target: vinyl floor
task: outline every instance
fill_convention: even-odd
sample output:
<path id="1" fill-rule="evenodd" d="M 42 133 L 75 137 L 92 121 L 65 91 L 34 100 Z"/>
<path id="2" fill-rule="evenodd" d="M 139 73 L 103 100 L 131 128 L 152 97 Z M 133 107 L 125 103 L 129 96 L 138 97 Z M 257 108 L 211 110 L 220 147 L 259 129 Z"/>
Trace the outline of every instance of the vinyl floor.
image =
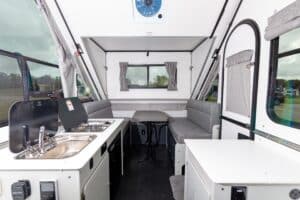
<path id="1" fill-rule="evenodd" d="M 142 145 L 131 149 L 129 161 L 127 163 L 125 167 L 126 168 L 125 175 L 122 177 L 120 185 L 114 199 L 112 200 L 173 200 L 171 188 L 169 181 L 169 177 L 172 175 L 173 171 L 171 164 L 168 158 L 167 150 L 164 146 L 156 147 L 156 154 L 157 160 L 153 161 L 151 160 L 140 163 L 139 161 L 144 158 L 145 154 L 145 146 Z"/>

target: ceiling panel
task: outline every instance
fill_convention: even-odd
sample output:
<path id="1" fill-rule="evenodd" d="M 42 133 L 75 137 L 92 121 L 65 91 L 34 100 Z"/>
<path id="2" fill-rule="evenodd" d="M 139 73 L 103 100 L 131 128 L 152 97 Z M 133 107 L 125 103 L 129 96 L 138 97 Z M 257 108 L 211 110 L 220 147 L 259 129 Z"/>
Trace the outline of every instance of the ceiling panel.
<path id="1" fill-rule="evenodd" d="M 100 46 L 107 51 L 189 51 L 195 48 L 199 43 L 205 39 L 205 37 L 94 37 L 90 39 L 93 39 Z"/>

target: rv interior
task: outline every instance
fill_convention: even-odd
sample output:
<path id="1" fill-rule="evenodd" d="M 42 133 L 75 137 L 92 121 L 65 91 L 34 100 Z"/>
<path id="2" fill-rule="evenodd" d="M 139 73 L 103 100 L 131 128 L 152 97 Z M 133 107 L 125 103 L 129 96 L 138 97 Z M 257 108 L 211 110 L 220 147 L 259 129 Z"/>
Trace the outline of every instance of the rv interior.
<path id="1" fill-rule="evenodd" d="M 63 0 L 1 0 L 0 19 L 0 200 L 300 200 L 300 0 L 185 0 L 93 0 L 85 1 Z"/>

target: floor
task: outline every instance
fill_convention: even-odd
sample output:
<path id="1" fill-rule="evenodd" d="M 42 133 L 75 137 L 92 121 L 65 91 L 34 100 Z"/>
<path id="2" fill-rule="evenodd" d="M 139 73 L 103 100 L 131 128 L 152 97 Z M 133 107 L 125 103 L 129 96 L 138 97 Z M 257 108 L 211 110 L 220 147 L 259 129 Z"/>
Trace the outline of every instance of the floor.
<path id="1" fill-rule="evenodd" d="M 173 172 L 170 161 L 169 162 L 167 151 L 164 146 L 160 147 L 156 147 L 156 153 L 157 161 L 147 161 L 140 163 L 139 161 L 144 158 L 145 154 L 145 146 L 139 146 L 131 149 L 130 159 L 126 167 L 127 171 L 122 178 L 119 189 L 116 195 L 114 200 L 173 200 L 172 195 L 169 179 Z"/>

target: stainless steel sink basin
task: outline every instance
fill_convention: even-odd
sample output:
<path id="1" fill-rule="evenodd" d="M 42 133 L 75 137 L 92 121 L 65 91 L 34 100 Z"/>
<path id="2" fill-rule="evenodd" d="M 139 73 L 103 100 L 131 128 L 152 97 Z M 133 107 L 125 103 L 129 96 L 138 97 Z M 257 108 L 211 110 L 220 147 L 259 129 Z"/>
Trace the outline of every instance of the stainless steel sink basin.
<path id="1" fill-rule="evenodd" d="M 71 134 L 69 135 L 61 135 L 54 137 L 54 143 L 53 147 L 48 150 L 44 153 L 39 153 L 38 149 L 34 148 L 30 150 L 27 150 L 16 157 L 18 159 L 62 159 L 71 157 L 77 154 L 81 151 L 97 137 L 96 135 L 79 135 Z"/>

